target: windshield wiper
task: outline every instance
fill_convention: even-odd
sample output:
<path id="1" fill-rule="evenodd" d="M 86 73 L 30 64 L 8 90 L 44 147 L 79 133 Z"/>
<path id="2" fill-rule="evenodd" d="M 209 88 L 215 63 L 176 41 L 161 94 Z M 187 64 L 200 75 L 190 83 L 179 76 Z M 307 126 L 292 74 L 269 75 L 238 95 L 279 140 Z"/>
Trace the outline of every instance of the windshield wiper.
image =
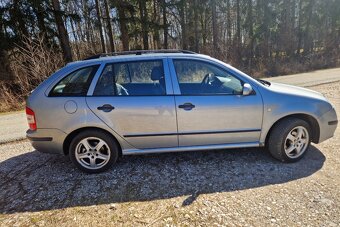
<path id="1" fill-rule="evenodd" d="M 270 82 L 265 80 L 259 79 L 256 80 L 264 85 L 269 86 L 272 84 Z"/>

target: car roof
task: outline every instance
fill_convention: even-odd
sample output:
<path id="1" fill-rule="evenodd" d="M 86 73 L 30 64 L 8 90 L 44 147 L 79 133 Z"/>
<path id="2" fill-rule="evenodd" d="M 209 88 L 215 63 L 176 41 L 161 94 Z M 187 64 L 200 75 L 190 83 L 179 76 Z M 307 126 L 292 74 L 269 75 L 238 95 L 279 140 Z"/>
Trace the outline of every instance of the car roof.
<path id="1" fill-rule="evenodd" d="M 173 58 L 177 57 L 194 58 L 212 59 L 211 57 L 207 55 L 199 54 L 193 52 L 189 53 L 156 53 L 150 52 L 152 53 L 135 54 L 135 53 L 119 55 L 110 56 L 106 56 L 106 53 L 102 56 L 97 54 L 94 58 L 90 57 L 91 58 L 83 60 L 79 61 L 76 61 L 66 64 L 70 66 L 85 65 L 97 63 L 101 63 L 117 61 L 123 61 L 125 60 L 130 61 L 137 60 L 135 61 L 143 60 L 159 58 L 166 58 L 168 57 Z"/>

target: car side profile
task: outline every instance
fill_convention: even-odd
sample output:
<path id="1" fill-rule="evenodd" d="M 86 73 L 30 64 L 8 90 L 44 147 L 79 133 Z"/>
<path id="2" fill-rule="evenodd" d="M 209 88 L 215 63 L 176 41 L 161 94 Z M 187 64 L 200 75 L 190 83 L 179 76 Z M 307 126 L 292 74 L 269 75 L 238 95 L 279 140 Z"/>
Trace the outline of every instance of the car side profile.
<path id="1" fill-rule="evenodd" d="M 332 137 L 336 129 L 338 121 L 335 109 L 322 94 L 307 89 L 255 79 L 227 64 L 211 57 L 187 51 L 173 50 L 160 50 L 158 51 L 135 51 L 96 56 L 91 59 L 70 63 L 49 77 L 33 91 L 27 100 L 26 112 L 29 125 L 27 137 L 37 151 L 69 155 L 71 160 L 80 170 L 90 173 L 96 173 L 104 171 L 111 167 L 120 156 L 138 154 L 235 148 L 266 147 L 274 158 L 284 162 L 294 162 L 302 158 L 307 151 L 311 142 L 320 143 Z"/>

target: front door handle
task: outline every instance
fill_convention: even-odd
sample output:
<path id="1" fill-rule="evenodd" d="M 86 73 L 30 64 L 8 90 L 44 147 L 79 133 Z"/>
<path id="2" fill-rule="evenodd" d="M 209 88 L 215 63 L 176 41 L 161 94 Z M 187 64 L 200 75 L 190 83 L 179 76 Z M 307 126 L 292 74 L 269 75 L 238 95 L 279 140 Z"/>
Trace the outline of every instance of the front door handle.
<path id="1" fill-rule="evenodd" d="M 102 106 L 97 107 L 98 110 L 101 110 L 105 112 L 110 112 L 114 109 L 115 109 L 112 105 L 108 104 L 105 104 Z"/>
<path id="2" fill-rule="evenodd" d="M 178 106 L 178 107 L 183 109 L 186 110 L 190 110 L 194 108 L 196 108 L 194 107 L 196 106 L 191 103 L 185 103 L 183 104 Z"/>

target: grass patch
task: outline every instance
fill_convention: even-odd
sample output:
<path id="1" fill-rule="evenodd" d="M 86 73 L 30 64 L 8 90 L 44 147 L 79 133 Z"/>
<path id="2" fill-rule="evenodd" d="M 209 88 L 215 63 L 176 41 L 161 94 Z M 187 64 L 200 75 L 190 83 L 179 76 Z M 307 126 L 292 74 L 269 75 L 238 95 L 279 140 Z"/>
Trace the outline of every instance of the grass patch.
<path id="1" fill-rule="evenodd" d="M 24 113 L 25 110 L 21 109 L 23 110 L 12 111 L 6 112 L 0 112 L 0 116 L 13 114 L 18 113 Z"/>

